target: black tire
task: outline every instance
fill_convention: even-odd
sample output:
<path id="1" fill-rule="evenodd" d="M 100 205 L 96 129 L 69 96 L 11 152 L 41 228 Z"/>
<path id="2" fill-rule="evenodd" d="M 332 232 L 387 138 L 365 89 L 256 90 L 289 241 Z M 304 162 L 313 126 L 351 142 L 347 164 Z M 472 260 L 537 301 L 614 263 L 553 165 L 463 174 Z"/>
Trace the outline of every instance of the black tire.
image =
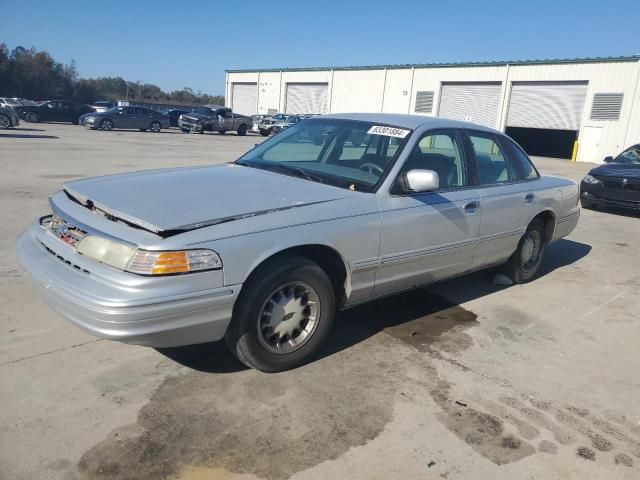
<path id="1" fill-rule="evenodd" d="M 241 362 L 248 366 L 264 372 L 277 372 L 291 369 L 302 364 L 313 356 L 325 341 L 331 329 L 335 312 L 335 295 L 331 281 L 325 271 L 315 263 L 299 255 L 286 255 L 272 260 L 259 268 L 245 284 L 235 305 L 233 319 L 227 331 L 225 339 L 230 349 Z M 265 347 L 258 331 L 259 324 L 264 317 L 263 306 L 279 288 L 293 282 L 302 282 L 312 289 L 318 300 L 318 312 L 316 325 L 301 345 L 291 352 L 275 353 Z"/>
<path id="2" fill-rule="evenodd" d="M 189 129 L 181 128 L 181 131 L 184 133 L 189 133 L 190 131 Z"/>
<path id="3" fill-rule="evenodd" d="M 582 208 L 587 209 L 594 209 L 596 208 L 596 204 L 588 200 L 582 199 L 581 197 L 580 201 L 581 205 Z"/>
<path id="4" fill-rule="evenodd" d="M 259 129 L 260 135 L 264 137 L 265 137 L 269 136 L 270 132 L 269 130 L 265 129 Z"/>
<path id="5" fill-rule="evenodd" d="M 39 123 L 40 119 L 39 115 L 37 113 L 33 112 L 27 112 L 25 116 L 25 120 L 31 123 Z"/>
<path id="6" fill-rule="evenodd" d="M 218 134 L 223 135 L 227 132 L 224 130 L 220 130 L 219 129 Z"/>
<path id="7" fill-rule="evenodd" d="M 74 125 L 79 125 L 79 121 L 77 118 L 75 121 L 74 119 L 71 123 Z"/>
<path id="8" fill-rule="evenodd" d="M 113 126 L 113 121 L 109 119 L 105 119 L 100 122 L 100 129 L 104 131 L 110 131 L 113 129 L 114 125 Z"/>
<path id="9" fill-rule="evenodd" d="M 144 132 L 148 131 L 147 130 L 146 128 L 140 128 L 139 131 Z"/>
<path id="10" fill-rule="evenodd" d="M 158 133 L 161 131 L 162 127 L 161 123 L 158 121 L 154 121 L 150 123 L 149 129 L 154 133 Z"/>
<path id="11" fill-rule="evenodd" d="M 245 136 L 247 132 L 247 127 L 245 124 L 241 124 L 238 128 L 237 131 L 237 135 L 240 136 Z"/>
<path id="12" fill-rule="evenodd" d="M 11 127 L 12 125 L 11 119 L 7 115 L 3 114 L 0 114 L 0 130 L 7 129 Z"/>
<path id="13" fill-rule="evenodd" d="M 543 259 L 546 243 L 545 226 L 541 219 L 535 218 L 529 225 L 525 233 L 519 242 L 516 250 L 504 267 L 505 273 L 512 279 L 515 284 L 519 284 L 528 282 L 534 278 L 539 269 Z M 523 256 L 525 244 L 530 240 L 537 244 L 538 249 L 537 254 L 527 264 L 523 265 Z"/>

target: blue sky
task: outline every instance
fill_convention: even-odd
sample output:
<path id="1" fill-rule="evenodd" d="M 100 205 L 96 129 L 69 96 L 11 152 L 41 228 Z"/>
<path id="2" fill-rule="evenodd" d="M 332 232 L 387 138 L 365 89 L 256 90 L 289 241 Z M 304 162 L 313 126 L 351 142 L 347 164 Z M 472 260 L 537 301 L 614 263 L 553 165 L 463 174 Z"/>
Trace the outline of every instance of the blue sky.
<path id="1" fill-rule="evenodd" d="M 258 2 L 230 0 L 212 1 L 112 1 L 107 3 L 88 1 L 0 0 L 0 40 L 12 48 L 18 45 L 46 50 L 58 60 L 67 63 L 74 59 L 81 77 L 122 76 L 128 80 L 154 83 L 167 90 L 188 86 L 212 94 L 224 92 L 224 69 L 315 66 L 329 66 L 608 56 L 640 54 L 637 20 L 640 16 L 640 0 L 582 1 L 567 0 L 507 1 L 361 1 L 303 1 L 275 0 Z"/>

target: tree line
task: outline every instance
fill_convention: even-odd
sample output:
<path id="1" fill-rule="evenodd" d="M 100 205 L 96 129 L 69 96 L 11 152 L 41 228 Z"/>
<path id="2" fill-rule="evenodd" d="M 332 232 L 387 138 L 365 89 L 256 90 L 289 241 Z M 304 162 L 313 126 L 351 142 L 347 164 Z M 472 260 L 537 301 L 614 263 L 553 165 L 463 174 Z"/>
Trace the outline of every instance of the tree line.
<path id="1" fill-rule="evenodd" d="M 153 83 L 131 82 L 119 77 L 79 78 L 74 60 L 68 65 L 58 62 L 46 51 L 38 51 L 33 47 L 29 49 L 19 46 L 10 51 L 5 43 L 0 43 L 0 96 L 24 98 L 32 100 L 67 99 L 83 103 L 88 103 L 99 100 L 125 100 L 142 102 L 191 105 L 204 104 L 224 104 L 224 97 L 205 94 L 187 87 L 167 93 Z"/>

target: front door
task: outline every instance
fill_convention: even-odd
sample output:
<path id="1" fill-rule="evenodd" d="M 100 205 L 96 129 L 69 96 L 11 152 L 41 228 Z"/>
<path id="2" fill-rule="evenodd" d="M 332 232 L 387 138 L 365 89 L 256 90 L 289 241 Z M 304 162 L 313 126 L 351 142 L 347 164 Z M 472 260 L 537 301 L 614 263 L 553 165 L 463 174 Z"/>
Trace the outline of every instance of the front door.
<path id="1" fill-rule="evenodd" d="M 114 120 L 114 127 L 124 129 L 136 128 L 136 122 L 135 107 L 127 106 L 120 109 Z"/>
<path id="2" fill-rule="evenodd" d="M 406 194 L 394 187 L 391 193 L 384 194 L 379 197 L 382 224 L 380 258 L 380 264 L 376 277 L 374 296 L 385 294 L 438 280 L 461 273 L 472 268 L 474 244 L 477 240 L 480 223 L 479 198 L 476 189 L 470 186 L 469 165 L 465 158 L 461 133 L 456 130 L 439 130 L 426 133 L 415 146 L 401 171 L 398 182 L 402 182 L 407 171 L 415 169 L 434 170 L 439 176 L 439 190 Z"/>

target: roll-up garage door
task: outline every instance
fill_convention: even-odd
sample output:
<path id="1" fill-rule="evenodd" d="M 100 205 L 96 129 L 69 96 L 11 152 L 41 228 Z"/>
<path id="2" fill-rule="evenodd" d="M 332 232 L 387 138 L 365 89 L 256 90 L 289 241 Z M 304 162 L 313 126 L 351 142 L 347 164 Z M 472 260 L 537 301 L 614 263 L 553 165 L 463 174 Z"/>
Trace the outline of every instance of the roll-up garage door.
<path id="1" fill-rule="evenodd" d="M 438 116 L 457 120 L 468 121 L 496 129 L 499 102 L 500 102 L 501 82 L 488 82 L 486 83 L 443 83 L 441 93 L 439 112 Z"/>
<path id="2" fill-rule="evenodd" d="M 512 127 L 564 130 L 579 130 L 587 91 L 587 82 L 513 82 L 506 125 Z"/>
<path id="3" fill-rule="evenodd" d="M 255 115 L 257 112 L 257 93 L 258 95 L 257 83 L 233 83 L 232 88 L 232 108 L 235 113 L 246 115 Z"/>
<path id="4" fill-rule="evenodd" d="M 328 104 L 328 83 L 287 83 L 285 113 L 292 114 L 323 114 L 327 112 Z"/>

